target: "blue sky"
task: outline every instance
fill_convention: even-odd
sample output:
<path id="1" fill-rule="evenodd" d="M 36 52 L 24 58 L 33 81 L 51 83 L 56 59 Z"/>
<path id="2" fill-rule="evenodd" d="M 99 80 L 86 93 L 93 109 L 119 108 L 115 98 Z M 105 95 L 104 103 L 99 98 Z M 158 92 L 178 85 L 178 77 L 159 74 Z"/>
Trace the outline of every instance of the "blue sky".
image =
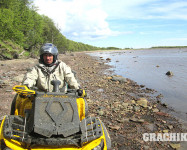
<path id="1" fill-rule="evenodd" d="M 101 47 L 108 47 L 131 48 L 148 48 L 154 46 L 187 46 L 187 0 L 118 0 L 34 0 L 34 3 L 39 9 L 38 13 L 43 14 L 53 19 L 56 24 L 61 30 L 62 34 L 66 36 L 68 39 L 83 43 Z"/>

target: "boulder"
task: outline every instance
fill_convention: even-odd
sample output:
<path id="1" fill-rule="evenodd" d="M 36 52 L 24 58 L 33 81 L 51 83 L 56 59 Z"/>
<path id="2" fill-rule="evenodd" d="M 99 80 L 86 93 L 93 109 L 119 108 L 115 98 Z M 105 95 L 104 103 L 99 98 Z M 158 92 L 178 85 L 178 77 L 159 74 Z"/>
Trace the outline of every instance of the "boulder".
<path id="1" fill-rule="evenodd" d="M 148 104 L 147 99 L 143 98 L 140 98 L 137 100 L 137 104 L 144 107 L 147 107 L 147 102 Z"/>
<path id="2" fill-rule="evenodd" d="M 153 110 L 154 113 L 159 112 L 159 109 L 155 108 Z"/>
<path id="3" fill-rule="evenodd" d="M 126 83 L 127 81 L 128 80 L 124 77 L 120 76 L 112 76 L 112 79 L 110 80 L 114 81 L 118 81 L 122 83 Z"/>
<path id="4" fill-rule="evenodd" d="M 169 71 L 165 73 L 167 74 L 165 75 L 172 76 L 173 76 L 173 72 Z"/>

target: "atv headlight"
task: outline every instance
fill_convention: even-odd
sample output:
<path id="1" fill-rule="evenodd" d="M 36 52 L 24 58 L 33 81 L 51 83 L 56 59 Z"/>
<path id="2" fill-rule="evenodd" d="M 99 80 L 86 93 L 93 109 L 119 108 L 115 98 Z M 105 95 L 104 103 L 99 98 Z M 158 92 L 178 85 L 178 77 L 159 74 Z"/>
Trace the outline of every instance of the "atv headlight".
<path id="1" fill-rule="evenodd" d="M 104 140 L 102 139 L 99 145 L 92 149 L 93 150 L 103 150 L 104 146 Z"/>

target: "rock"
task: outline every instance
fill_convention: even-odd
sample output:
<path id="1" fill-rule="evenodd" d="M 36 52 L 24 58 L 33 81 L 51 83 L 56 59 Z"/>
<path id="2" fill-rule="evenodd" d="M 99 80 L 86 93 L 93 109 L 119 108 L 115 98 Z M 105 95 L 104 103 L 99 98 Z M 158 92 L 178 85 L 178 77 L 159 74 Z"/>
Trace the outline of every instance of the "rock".
<path id="1" fill-rule="evenodd" d="M 144 123 L 144 119 L 131 118 L 128 120 L 139 123 Z"/>
<path id="2" fill-rule="evenodd" d="M 121 123 L 128 122 L 129 122 L 129 118 L 123 118 L 117 121 Z"/>
<path id="3" fill-rule="evenodd" d="M 135 112 L 141 109 L 140 108 L 139 106 L 138 106 L 134 106 L 134 110 Z"/>
<path id="4" fill-rule="evenodd" d="M 108 61 L 109 61 L 112 59 L 110 58 L 105 59 Z"/>
<path id="5" fill-rule="evenodd" d="M 168 107 L 166 103 L 163 103 L 162 106 L 167 108 Z"/>
<path id="6" fill-rule="evenodd" d="M 159 109 L 155 108 L 153 110 L 154 113 L 159 112 Z"/>
<path id="7" fill-rule="evenodd" d="M 140 85 L 141 88 L 144 88 L 146 86 L 144 85 Z"/>
<path id="8" fill-rule="evenodd" d="M 169 71 L 165 73 L 167 74 L 165 75 L 172 76 L 174 75 L 173 72 Z"/>
<path id="9" fill-rule="evenodd" d="M 111 80 L 113 78 L 111 77 L 107 77 L 108 80 Z"/>
<path id="10" fill-rule="evenodd" d="M 98 110 L 98 114 L 101 116 L 102 116 L 104 115 L 104 111 L 100 110 L 99 112 Z"/>
<path id="11" fill-rule="evenodd" d="M 127 108 L 129 104 L 127 103 L 122 103 L 122 106 L 126 109 Z"/>
<path id="12" fill-rule="evenodd" d="M 104 90 L 103 89 L 99 89 L 96 91 L 100 92 L 104 92 Z"/>
<path id="13" fill-rule="evenodd" d="M 140 119 L 136 122 L 140 123 L 144 123 L 145 120 L 144 119 Z"/>
<path id="14" fill-rule="evenodd" d="M 137 100 L 137 104 L 144 107 L 147 107 L 147 99 L 143 98 L 140 98 Z"/>
<path id="15" fill-rule="evenodd" d="M 116 125 L 112 126 L 113 125 L 109 126 L 109 128 L 115 130 L 119 130 L 120 128 L 121 127 Z"/>
<path id="16" fill-rule="evenodd" d="M 114 81 L 118 81 L 122 83 L 126 83 L 127 81 L 128 80 L 124 77 L 120 76 L 113 76 L 111 80 Z"/>
<path id="17" fill-rule="evenodd" d="M 19 54 L 15 53 L 14 52 L 13 57 L 14 59 L 18 59 L 19 58 Z"/>
<path id="18" fill-rule="evenodd" d="M 172 125 L 168 125 L 168 127 L 170 130 L 174 128 L 173 127 Z"/>
<path id="19" fill-rule="evenodd" d="M 133 106 L 128 106 L 128 109 L 131 110 L 133 109 Z"/>
<path id="20" fill-rule="evenodd" d="M 161 95 L 160 93 L 159 95 L 155 97 L 158 99 L 159 99 L 163 97 L 162 93 Z"/>
<path id="21" fill-rule="evenodd" d="M 167 122 L 165 120 L 161 120 L 162 123 L 166 124 Z"/>
<path id="22" fill-rule="evenodd" d="M 172 144 L 171 142 L 170 146 L 174 149 L 179 149 L 180 148 L 180 144 Z"/>
<path id="23" fill-rule="evenodd" d="M 162 112 L 156 112 L 157 115 L 168 117 L 169 115 L 169 114 Z"/>

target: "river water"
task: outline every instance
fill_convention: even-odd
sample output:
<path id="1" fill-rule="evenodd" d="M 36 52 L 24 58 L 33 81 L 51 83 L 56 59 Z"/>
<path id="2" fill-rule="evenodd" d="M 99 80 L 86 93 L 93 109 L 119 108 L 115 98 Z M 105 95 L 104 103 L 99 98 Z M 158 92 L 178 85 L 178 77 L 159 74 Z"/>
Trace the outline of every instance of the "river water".
<path id="1" fill-rule="evenodd" d="M 187 48 L 175 48 L 177 49 L 171 48 L 173 49 L 158 49 L 136 50 L 112 51 L 107 51 L 91 53 L 90 55 L 95 56 L 106 58 L 111 58 L 111 62 L 107 63 L 112 66 L 112 69 L 116 75 L 120 75 L 135 81 L 139 84 L 144 84 L 147 88 L 151 88 L 156 90 L 164 96 L 162 101 L 166 103 L 177 111 L 187 115 Z M 172 71 L 174 75 L 170 77 L 166 75 L 166 71 Z"/>

